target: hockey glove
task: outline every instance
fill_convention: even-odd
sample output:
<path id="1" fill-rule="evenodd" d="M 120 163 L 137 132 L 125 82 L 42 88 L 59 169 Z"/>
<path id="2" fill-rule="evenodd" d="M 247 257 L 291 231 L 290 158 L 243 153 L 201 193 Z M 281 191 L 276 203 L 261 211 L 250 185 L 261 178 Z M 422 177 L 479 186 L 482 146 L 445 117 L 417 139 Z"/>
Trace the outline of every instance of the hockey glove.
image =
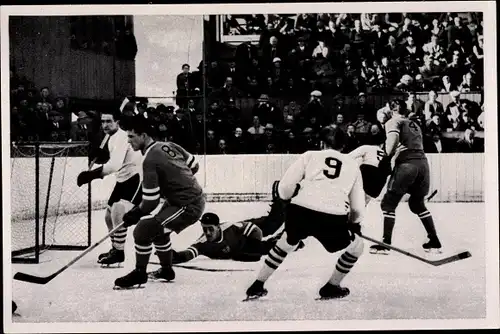
<path id="1" fill-rule="evenodd" d="M 140 219 L 146 214 L 142 212 L 142 211 L 139 206 L 135 206 L 135 207 L 126 213 L 123 217 L 124 227 L 128 227 L 137 224 Z"/>
<path id="2" fill-rule="evenodd" d="M 90 183 L 91 181 L 95 179 L 102 178 L 103 176 L 102 174 L 103 168 L 102 166 L 98 168 L 90 171 L 84 171 L 79 174 L 77 178 L 77 183 L 78 187 L 80 187 L 84 184 Z"/>
<path id="3" fill-rule="evenodd" d="M 351 237 L 353 241 L 355 236 L 356 235 L 362 235 L 361 231 L 362 227 L 361 228 L 361 223 L 357 222 L 358 223 L 353 222 L 349 222 L 351 223 L 348 223 L 348 229 L 351 233 Z"/>

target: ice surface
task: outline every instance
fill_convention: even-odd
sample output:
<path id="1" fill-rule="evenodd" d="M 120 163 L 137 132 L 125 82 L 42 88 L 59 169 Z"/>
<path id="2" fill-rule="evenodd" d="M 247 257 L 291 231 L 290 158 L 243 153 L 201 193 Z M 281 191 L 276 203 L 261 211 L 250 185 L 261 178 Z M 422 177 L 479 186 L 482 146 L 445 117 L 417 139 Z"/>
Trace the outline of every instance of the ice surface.
<path id="1" fill-rule="evenodd" d="M 327 254 L 315 240 L 307 239 L 305 248 L 290 255 L 265 285 L 270 294 L 262 300 L 242 303 L 246 289 L 254 279 L 261 264 L 209 260 L 204 258 L 193 260 L 189 264 L 212 268 L 253 269 L 255 272 L 207 272 L 177 268 L 175 283 L 149 282 L 143 289 L 122 291 L 112 290 L 114 280 L 127 273 L 134 267 L 133 240 L 130 232 L 127 241 L 127 259 L 123 268 L 101 268 L 96 262 L 97 254 L 109 250 L 109 243 L 104 244 L 45 286 L 13 281 L 13 298 L 17 302 L 19 315 L 13 318 L 13 322 L 84 322 L 161 321 L 273 320 L 422 319 L 457 319 L 485 317 L 485 252 L 484 203 L 466 203 L 448 204 L 434 203 L 427 205 L 435 218 L 437 229 L 446 250 L 439 258 L 463 250 L 470 250 L 472 258 L 439 267 L 434 267 L 394 253 L 388 256 L 368 254 L 368 242 L 365 253 L 342 284 L 351 289 L 351 295 L 342 300 L 328 301 L 315 301 L 318 290 L 330 276 L 339 254 Z M 420 246 L 425 239 L 425 232 L 418 219 L 409 212 L 407 205 L 403 203 L 398 209 L 393 245 L 425 255 Z M 265 214 L 269 203 L 208 203 L 206 211 L 216 212 L 224 220 L 233 221 Z M 13 274 L 18 271 L 41 275 L 49 275 L 80 253 L 69 251 L 63 252 L 49 251 L 42 254 L 40 265 L 13 264 Z M 378 239 L 381 235 L 382 219 L 379 206 L 374 203 L 369 206 L 364 233 Z M 174 248 L 180 250 L 187 246 L 201 234 L 201 226 L 195 225 L 172 239 Z M 93 212 L 93 242 L 106 233 L 103 211 Z M 157 265 L 149 265 L 150 270 L 157 269 Z"/>

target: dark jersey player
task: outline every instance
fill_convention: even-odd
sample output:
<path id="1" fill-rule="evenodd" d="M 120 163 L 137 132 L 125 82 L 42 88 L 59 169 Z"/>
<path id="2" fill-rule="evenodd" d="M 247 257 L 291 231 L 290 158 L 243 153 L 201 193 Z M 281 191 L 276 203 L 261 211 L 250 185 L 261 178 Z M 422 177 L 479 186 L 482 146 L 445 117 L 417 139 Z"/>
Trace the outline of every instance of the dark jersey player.
<path id="1" fill-rule="evenodd" d="M 395 156 L 395 165 L 387 186 L 387 191 L 382 199 L 381 206 L 384 218 L 383 241 L 390 245 L 392 241 L 392 234 L 395 223 L 395 210 L 405 193 L 410 195 L 408 203 L 411 211 L 419 217 L 427 233 L 429 241 L 423 245 L 424 250 L 428 251 L 441 249 L 441 244 L 436 232 L 432 216 L 425 206 L 424 198 L 428 194 L 430 186 L 430 174 L 428 161 L 423 149 L 423 138 L 421 129 L 416 123 L 406 117 L 406 104 L 400 100 L 395 100 L 390 103 L 393 116 L 385 125 L 387 137 L 386 142 L 386 152 L 388 156 Z M 379 245 L 373 245 L 370 250 L 371 253 L 387 253 L 390 249 Z"/>
<path id="2" fill-rule="evenodd" d="M 123 277 L 116 279 L 115 286 L 119 288 L 127 288 L 146 283 L 148 279 L 147 266 L 154 243 L 161 266 L 160 276 L 167 280 L 172 280 L 176 277 L 172 267 L 172 251 L 170 237 L 171 232 L 179 233 L 199 220 L 204 210 L 205 204 L 205 196 L 200 185 L 194 175 L 198 169 L 194 156 L 175 143 L 154 141 L 151 136 L 153 130 L 144 117 L 139 115 L 128 121 L 125 127 L 127 131 L 129 142 L 134 150 L 141 150 L 144 157 L 142 165 L 143 171 L 142 191 L 143 193 L 142 202 L 124 215 L 123 220 L 125 226 L 131 226 L 137 224 L 133 234 L 135 243 L 136 259 L 135 270 Z M 162 204 L 160 200 L 165 200 Z"/>
<path id="3" fill-rule="evenodd" d="M 261 229 L 251 222 L 225 223 L 221 224 L 218 216 L 213 213 L 205 213 L 200 220 L 204 235 L 195 243 L 184 250 L 179 252 L 173 251 L 173 264 L 188 262 L 199 256 L 205 256 L 211 259 L 230 260 L 246 262 L 255 262 L 260 260 L 261 256 L 266 254 L 274 245 L 276 239 L 263 240 Z M 161 279 L 160 272 L 156 271 L 149 274 L 149 277 L 153 279 Z"/>

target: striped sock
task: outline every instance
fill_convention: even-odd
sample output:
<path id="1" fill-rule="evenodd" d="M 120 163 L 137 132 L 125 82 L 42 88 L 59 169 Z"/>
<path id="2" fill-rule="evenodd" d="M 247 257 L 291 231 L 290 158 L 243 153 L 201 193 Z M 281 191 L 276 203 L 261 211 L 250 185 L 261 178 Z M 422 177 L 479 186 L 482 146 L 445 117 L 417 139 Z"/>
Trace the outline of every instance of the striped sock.
<path id="1" fill-rule="evenodd" d="M 115 249 L 123 251 L 125 247 L 125 245 L 127 234 L 127 229 L 125 228 L 120 228 L 113 234 L 112 239 L 112 244 Z"/>
<path id="2" fill-rule="evenodd" d="M 266 257 L 265 256 L 264 264 L 259 273 L 257 279 L 260 281 L 265 282 L 274 272 L 279 267 L 286 257 L 297 245 L 289 245 L 286 239 L 287 237 L 285 232 L 275 246 L 271 249 Z"/>
<path id="3" fill-rule="evenodd" d="M 430 212 L 426 210 L 418 215 L 429 237 L 436 237 L 437 233 L 435 227 L 432 216 Z"/>
<path id="4" fill-rule="evenodd" d="M 383 241 L 388 244 L 391 244 L 392 240 L 392 235 L 395 224 L 395 212 L 393 211 L 383 211 L 384 222 L 383 233 Z"/>
<path id="5" fill-rule="evenodd" d="M 329 281 L 333 285 L 339 285 L 343 279 L 350 271 L 358 259 L 359 258 L 346 251 L 342 254 L 338 260 L 334 271 Z"/>
<path id="6" fill-rule="evenodd" d="M 164 238 L 167 240 L 155 240 L 154 244 L 161 266 L 166 268 L 172 266 L 172 253 L 171 242 L 168 238 Z"/>
<path id="7" fill-rule="evenodd" d="M 136 243 L 135 245 L 136 257 L 136 269 L 142 271 L 146 271 L 147 266 L 149 261 L 150 254 L 152 253 L 152 244 L 146 245 L 140 245 Z"/>

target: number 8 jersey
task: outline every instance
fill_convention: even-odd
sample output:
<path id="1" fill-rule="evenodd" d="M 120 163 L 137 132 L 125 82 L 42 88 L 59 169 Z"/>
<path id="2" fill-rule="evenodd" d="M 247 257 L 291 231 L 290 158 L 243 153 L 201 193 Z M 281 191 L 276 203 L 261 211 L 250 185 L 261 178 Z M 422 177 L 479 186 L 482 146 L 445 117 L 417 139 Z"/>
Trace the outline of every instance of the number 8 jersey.
<path id="1" fill-rule="evenodd" d="M 166 199 L 171 205 L 184 206 L 193 202 L 203 195 L 202 189 L 193 173 L 192 168 L 196 165 L 195 157 L 180 146 L 172 142 L 153 142 L 145 151 L 143 161 L 143 180 L 142 184 L 143 196 L 143 202 L 150 202 L 151 206 L 155 207 L 159 201 L 160 197 Z"/>
<path id="2" fill-rule="evenodd" d="M 300 190 L 296 196 L 292 198 L 291 203 L 313 210 L 330 214 L 339 215 L 343 215 L 347 214 L 352 210 L 363 211 L 365 203 L 362 179 L 360 170 L 358 164 L 352 157 L 332 149 L 318 151 L 309 151 L 304 153 L 292 164 L 283 177 L 280 182 L 280 198 L 291 198 L 297 183 L 300 183 Z"/>

